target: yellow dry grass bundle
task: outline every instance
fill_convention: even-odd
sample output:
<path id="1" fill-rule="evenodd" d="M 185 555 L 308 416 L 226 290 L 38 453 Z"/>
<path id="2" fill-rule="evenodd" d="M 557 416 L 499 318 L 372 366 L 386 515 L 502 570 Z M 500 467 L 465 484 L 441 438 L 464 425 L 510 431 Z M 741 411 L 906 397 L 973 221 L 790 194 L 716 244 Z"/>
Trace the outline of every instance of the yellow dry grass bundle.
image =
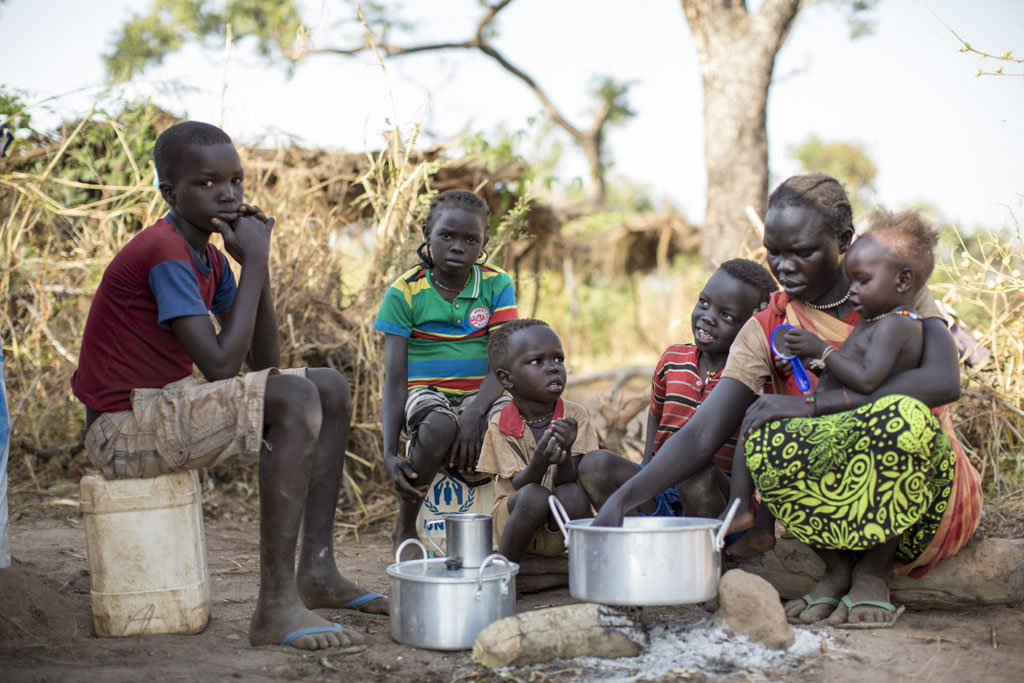
<path id="1" fill-rule="evenodd" d="M 1018 236 L 990 233 L 978 233 L 968 238 L 957 235 L 958 242 L 951 259 L 943 266 L 949 283 L 933 286 L 933 291 L 940 292 L 955 325 L 967 331 L 966 352 L 961 366 L 964 383 L 961 400 L 952 406 L 958 429 L 964 441 L 970 448 L 995 500 L 1021 499 L 1024 476 L 1024 316 L 1024 261 Z M 988 349 L 992 357 L 984 362 L 966 363 L 977 349 Z"/>
<path id="2" fill-rule="evenodd" d="M 519 234 L 527 206 L 494 186 L 524 172 L 521 165 L 507 164 L 492 173 L 471 158 L 452 163 L 438 150 L 415 155 L 402 149 L 359 155 L 280 147 L 272 150 L 239 147 L 246 173 L 246 199 L 276 218 L 271 255 L 271 275 L 282 340 L 282 366 L 329 366 L 344 372 L 353 390 L 355 409 L 344 490 L 359 520 L 376 517 L 391 506 L 370 501 L 385 488 L 380 459 L 380 400 L 383 377 L 383 339 L 370 329 L 383 292 L 400 270 L 414 263 L 420 223 L 440 177 L 444 186 L 478 190 L 494 207 L 516 205 L 510 216 L 519 225 L 502 224 L 500 234 Z M 0 297 L 5 303 L 0 319 L 6 357 L 12 426 L 12 479 L 16 490 L 37 489 L 62 478 L 75 478 L 87 464 L 81 450 L 85 411 L 72 395 L 69 385 L 91 299 L 106 265 L 136 232 L 163 216 L 167 209 L 154 184 L 150 150 L 158 132 L 172 120 L 153 106 L 127 108 L 115 120 L 92 114 L 69 128 L 41 154 L 25 154 L 0 163 Z M 249 497 L 256 487 L 253 471 L 214 470 L 207 482 L 227 484 Z"/>

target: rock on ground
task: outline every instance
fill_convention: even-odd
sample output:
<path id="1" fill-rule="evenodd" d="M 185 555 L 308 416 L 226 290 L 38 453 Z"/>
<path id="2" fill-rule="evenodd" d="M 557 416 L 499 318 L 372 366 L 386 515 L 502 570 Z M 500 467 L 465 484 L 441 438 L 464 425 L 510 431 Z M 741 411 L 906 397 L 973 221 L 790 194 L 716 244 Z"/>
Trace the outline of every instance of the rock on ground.
<path id="1" fill-rule="evenodd" d="M 590 603 L 583 603 L 532 611 L 492 622 L 478 634 L 473 647 L 473 661 L 487 667 L 520 666 L 550 661 L 554 659 L 584 656 L 611 658 L 636 656 L 648 644 L 647 635 L 641 624 L 639 608 L 614 607 Z"/>
<path id="2" fill-rule="evenodd" d="M 1024 539 L 1007 539 L 972 539 L 957 555 L 942 561 L 923 578 L 897 578 L 890 582 L 892 602 L 916 609 L 940 608 L 945 609 L 980 605 L 1017 604 L 1024 602 Z M 774 550 L 739 562 L 739 568 L 767 579 L 785 599 L 792 599 L 807 594 L 824 572 L 824 564 L 809 547 L 793 539 L 777 539 Z"/>
<path id="3" fill-rule="evenodd" d="M 715 624 L 733 635 L 740 635 L 770 648 L 781 649 L 787 648 L 794 643 L 794 633 L 785 616 L 778 592 L 766 580 L 739 569 L 726 572 L 719 582 L 719 608 L 715 615 Z"/>

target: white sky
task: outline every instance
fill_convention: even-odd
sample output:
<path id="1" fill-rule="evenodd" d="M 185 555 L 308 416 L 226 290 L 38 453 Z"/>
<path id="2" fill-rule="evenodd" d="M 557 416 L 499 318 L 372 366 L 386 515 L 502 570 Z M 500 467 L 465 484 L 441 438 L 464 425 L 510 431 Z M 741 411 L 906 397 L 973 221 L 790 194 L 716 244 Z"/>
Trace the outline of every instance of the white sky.
<path id="1" fill-rule="evenodd" d="M 804 10 L 778 58 L 769 103 L 770 164 L 774 183 L 799 169 L 787 152 L 814 133 L 824 140 L 861 142 L 879 168 L 876 201 L 893 209 L 924 201 L 964 227 L 1008 225 L 1012 213 L 1024 223 L 1024 77 L 974 77 L 975 68 L 995 65 L 958 52 L 958 44 L 936 15 L 978 48 L 997 54 L 1008 48 L 1024 57 L 1024 3 L 1017 0 L 881 0 L 873 35 L 850 41 L 843 14 L 827 4 Z M 678 205 L 690 219 L 700 221 L 705 206 L 701 83 L 693 41 L 678 2 L 667 0 L 518 0 L 500 16 L 497 46 L 508 59 L 532 75 L 578 127 L 589 123 L 587 88 L 598 74 L 634 81 L 629 104 L 639 115 L 608 136 L 614 171 Z M 152 94 L 157 102 L 179 114 L 216 123 L 220 120 L 236 141 L 249 142 L 263 135 L 287 134 L 304 144 L 358 151 L 377 148 L 392 112 L 381 70 L 371 57 L 319 57 L 302 62 L 290 82 L 282 68 L 265 63 L 243 42 L 236 45 L 227 68 L 227 90 L 222 99 L 223 50 L 191 47 L 146 72 L 132 91 Z M 75 91 L 58 99 L 54 115 L 38 107 L 31 110 L 37 122 L 47 126 L 86 111 L 102 90 L 103 57 L 124 19 L 150 4 L 146 0 L 11 0 L 0 6 L 0 83 L 31 92 L 30 102 Z M 541 107 L 531 93 L 489 59 L 471 50 L 393 59 L 387 63 L 399 121 L 410 127 L 429 101 L 425 125 L 441 139 L 466 131 L 525 128 Z M 407 0 L 404 16 L 418 24 L 423 39 L 467 37 L 480 12 L 475 0 Z M 346 0 L 306 0 L 314 41 L 321 47 L 340 43 L 332 37 L 333 22 L 352 13 Z M 585 174 L 585 166 L 568 144 L 565 174 Z M 1021 74 L 1024 65 L 1007 65 L 1006 70 Z"/>

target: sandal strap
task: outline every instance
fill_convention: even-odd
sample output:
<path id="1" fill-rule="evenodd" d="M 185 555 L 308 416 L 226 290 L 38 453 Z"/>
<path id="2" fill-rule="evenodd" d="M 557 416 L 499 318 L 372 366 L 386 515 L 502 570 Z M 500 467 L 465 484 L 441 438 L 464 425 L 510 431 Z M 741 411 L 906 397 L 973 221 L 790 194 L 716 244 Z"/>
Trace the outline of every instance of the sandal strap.
<path id="1" fill-rule="evenodd" d="M 865 600 L 854 602 L 850 600 L 848 594 L 842 597 L 842 603 L 847 607 L 848 611 L 860 606 L 872 606 L 881 608 L 893 613 L 897 610 L 897 607 L 892 603 L 881 601 Z"/>
<path id="2" fill-rule="evenodd" d="M 814 599 L 812 599 L 810 594 L 807 594 L 802 597 L 806 604 L 805 610 L 821 604 L 825 604 L 836 608 L 840 603 L 840 601 L 830 596 L 824 596 Z"/>

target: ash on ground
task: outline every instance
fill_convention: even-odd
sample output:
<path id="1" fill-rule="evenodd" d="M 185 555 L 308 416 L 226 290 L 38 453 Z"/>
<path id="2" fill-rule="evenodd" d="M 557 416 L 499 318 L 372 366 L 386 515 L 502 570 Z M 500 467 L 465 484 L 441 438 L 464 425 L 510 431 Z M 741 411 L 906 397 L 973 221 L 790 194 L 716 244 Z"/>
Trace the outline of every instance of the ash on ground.
<path id="1" fill-rule="evenodd" d="M 714 628 L 710 617 L 689 625 L 652 624 L 649 631 L 650 645 L 640 656 L 630 658 L 608 659 L 584 657 L 519 668 L 515 670 L 520 675 L 524 669 L 534 669 L 549 674 L 558 674 L 552 667 L 566 671 L 585 671 L 587 680 L 621 683 L 666 679 L 742 677 L 758 680 L 778 678 L 809 665 L 810 656 L 822 653 L 824 640 L 828 650 L 835 651 L 834 643 L 824 634 L 800 628 L 794 629 L 796 642 L 787 650 L 772 650 L 741 637 L 728 636 L 723 630 Z"/>

